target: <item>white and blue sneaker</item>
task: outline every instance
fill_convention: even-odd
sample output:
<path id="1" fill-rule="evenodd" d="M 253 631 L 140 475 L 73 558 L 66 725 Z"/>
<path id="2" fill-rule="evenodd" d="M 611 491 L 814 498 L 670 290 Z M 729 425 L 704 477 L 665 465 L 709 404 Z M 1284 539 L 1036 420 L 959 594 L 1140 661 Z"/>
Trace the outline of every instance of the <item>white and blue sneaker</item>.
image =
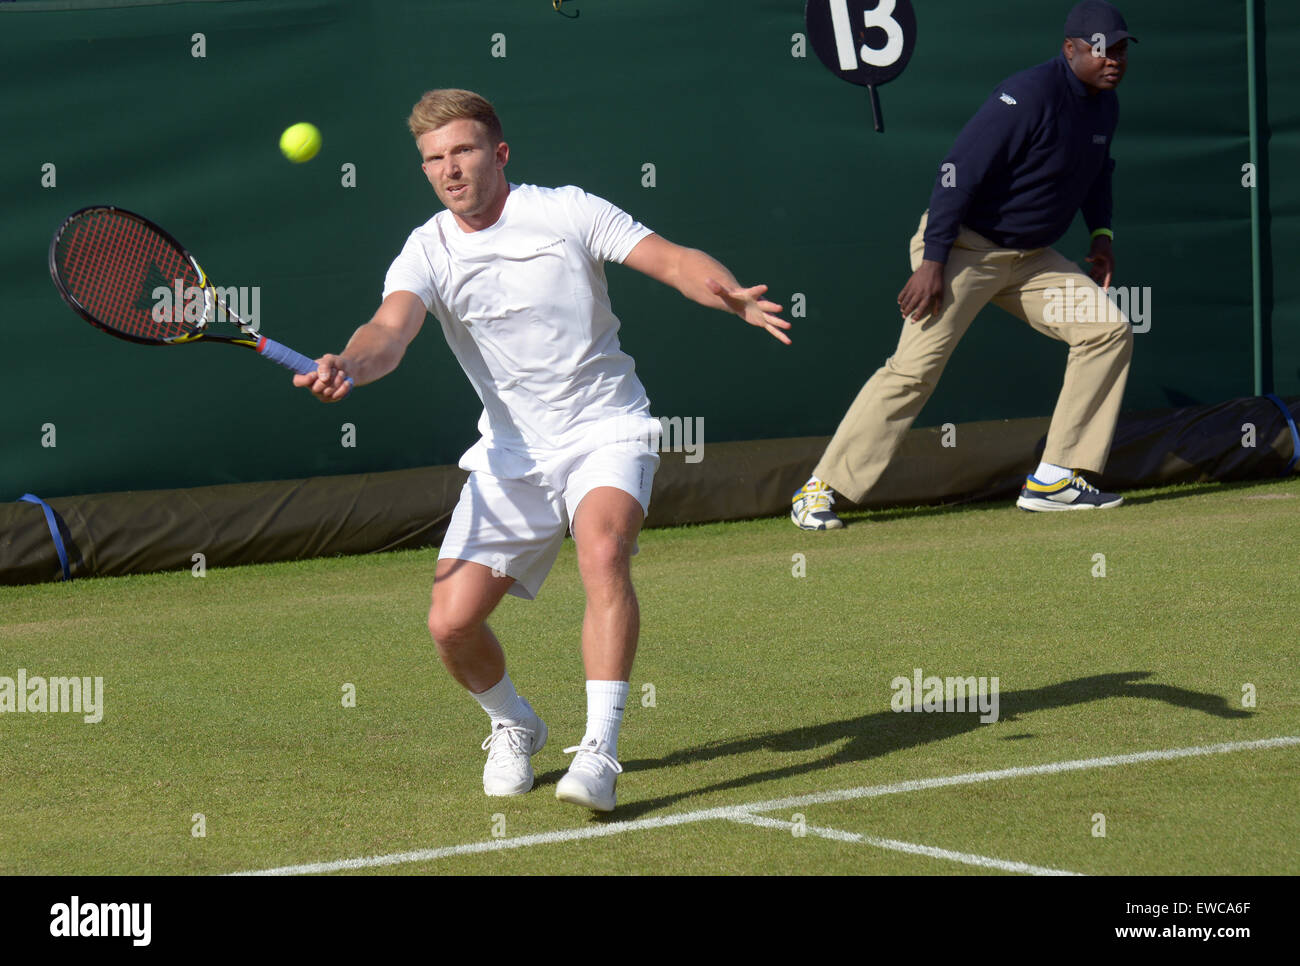
<path id="1" fill-rule="evenodd" d="M 617 777 L 623 770 L 619 762 L 610 754 L 607 746 L 595 738 L 590 738 L 580 745 L 564 749 L 564 753 L 577 753 L 568 771 L 556 785 L 556 796 L 559 800 L 603 812 L 613 811 L 616 804 L 615 788 Z"/>
<path id="2" fill-rule="evenodd" d="M 530 758 L 545 746 L 548 735 L 548 728 L 525 699 L 520 698 L 527 712 L 526 717 L 519 721 L 508 720 L 495 722 L 491 732 L 480 746 L 489 753 L 483 772 L 483 785 L 485 794 L 493 797 L 519 795 L 531 790 L 534 783 L 534 774 Z"/>
<path id="3" fill-rule="evenodd" d="M 833 491 L 830 486 L 816 477 L 812 477 L 793 495 L 791 517 L 793 523 L 798 527 L 805 530 L 825 530 L 842 528 L 843 524 L 831 508 L 834 501 Z"/>
<path id="4" fill-rule="evenodd" d="M 1028 511 L 1057 511 L 1113 508 L 1122 504 L 1123 498 L 1117 494 L 1103 492 L 1086 482 L 1078 473 L 1052 484 L 1043 483 L 1030 474 L 1027 478 L 1017 501 L 1017 506 Z"/>

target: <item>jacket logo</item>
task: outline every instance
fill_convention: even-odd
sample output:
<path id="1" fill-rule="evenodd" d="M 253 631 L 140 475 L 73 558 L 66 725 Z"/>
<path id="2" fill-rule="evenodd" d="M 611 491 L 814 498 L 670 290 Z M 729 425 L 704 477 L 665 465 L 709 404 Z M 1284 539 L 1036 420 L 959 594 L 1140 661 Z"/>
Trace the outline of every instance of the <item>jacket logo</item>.
<path id="1" fill-rule="evenodd" d="M 1092 144 L 1106 144 L 1106 136 L 1103 134 L 1095 134 L 1092 138 Z"/>
<path id="2" fill-rule="evenodd" d="M 1000 97 L 1001 101 L 1009 105 L 1016 105 L 1017 101 L 1010 95 L 1006 93 L 1002 93 Z"/>

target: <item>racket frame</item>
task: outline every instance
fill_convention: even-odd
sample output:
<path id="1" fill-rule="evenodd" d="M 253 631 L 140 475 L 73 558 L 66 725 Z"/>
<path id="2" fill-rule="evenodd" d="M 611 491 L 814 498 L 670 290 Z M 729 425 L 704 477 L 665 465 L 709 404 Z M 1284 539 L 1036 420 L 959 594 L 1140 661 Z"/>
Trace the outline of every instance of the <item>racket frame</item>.
<path id="1" fill-rule="evenodd" d="M 68 215 L 55 232 L 50 243 L 48 259 L 51 276 L 62 298 L 80 316 L 95 327 L 116 337 L 138 344 L 155 346 L 185 344 L 204 340 L 239 345 L 258 350 L 263 339 L 256 327 L 246 323 L 218 297 L 210 279 L 197 260 L 171 233 L 143 215 L 115 205 L 98 204 L 86 206 Z M 193 324 L 193 330 L 165 338 L 149 338 L 131 335 L 101 321 L 71 293 L 64 282 L 57 258 L 59 242 L 68 228 L 89 212 L 106 211 L 138 221 L 164 239 L 195 269 L 204 301 L 203 316 Z M 243 336 L 224 336 L 209 331 L 209 325 L 214 318 L 224 318 L 239 328 Z"/>

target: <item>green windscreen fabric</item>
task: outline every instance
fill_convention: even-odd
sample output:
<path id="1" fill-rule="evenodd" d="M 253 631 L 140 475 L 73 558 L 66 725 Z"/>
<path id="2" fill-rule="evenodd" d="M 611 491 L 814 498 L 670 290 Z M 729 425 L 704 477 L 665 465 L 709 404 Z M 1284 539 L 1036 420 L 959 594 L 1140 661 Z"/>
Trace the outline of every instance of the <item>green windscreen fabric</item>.
<path id="1" fill-rule="evenodd" d="M 1267 327 L 1266 358 L 1267 370 L 1273 381 L 1273 391 L 1284 397 L 1300 392 L 1300 291 L 1291 283 L 1295 277 L 1296 253 L 1300 251 L 1300 186 L 1294 176 L 1300 156 L 1300 60 L 1295 53 L 1300 42 L 1300 5 L 1292 3 L 1270 3 L 1265 6 L 1257 39 L 1262 75 L 1260 90 L 1264 119 L 1261 128 L 1260 186 L 1265 238 L 1265 255 L 1263 269 L 1263 307 Z"/>
<path id="2" fill-rule="evenodd" d="M 566 1 L 564 17 L 546 0 L 304 0 L 138 4 L 0 2 L 0 49 L 12 83 L 0 89 L 0 179 L 8 205 L 0 245 L 0 298 L 9 364 L 0 423 L 0 497 L 67 495 L 377 472 L 452 463 L 474 439 L 479 403 L 431 319 L 395 373 L 331 407 L 291 387 L 289 374 L 244 350 L 217 346 L 142 348 L 108 338 L 76 318 L 58 299 L 45 268 L 49 236 L 66 213 L 90 203 L 114 203 L 154 218 L 192 250 L 217 284 L 256 290 L 265 334 L 312 356 L 338 350 L 377 307 L 385 271 L 412 229 L 439 209 L 404 124 L 411 105 L 429 87 L 466 86 L 492 99 L 505 125 L 514 182 L 581 186 L 610 200 L 668 239 L 713 253 L 746 284 L 765 282 L 794 325 L 791 348 L 619 265 L 607 267 L 614 307 L 657 416 L 702 419 L 710 443 L 827 435 L 899 336 L 895 296 L 908 277 L 907 247 L 941 159 L 962 126 L 1001 78 L 1057 55 L 1068 1 L 915 2 L 919 39 L 905 72 L 879 89 L 887 131 L 875 134 L 866 91 L 836 79 L 803 44 L 803 2 Z M 1247 128 L 1244 6 L 1171 0 L 1121 3 L 1135 35 L 1114 149 L 1117 283 L 1149 293 L 1124 405 L 1128 411 L 1215 402 L 1251 394 L 1249 195 L 1240 183 Z M 916 426 L 1048 416 L 1058 393 L 1067 350 L 993 307 L 976 319 Z M 1282 167 L 1296 142 L 1295 10 L 1272 3 L 1265 8 L 1271 164 Z M 1271 309 L 1277 392 L 1295 392 L 1300 366 L 1296 299 L 1280 284 Z M 313 162 L 291 165 L 277 151 L 279 132 L 302 119 L 320 126 L 325 146 Z M 1273 178 L 1273 230 L 1281 241 L 1296 233 L 1296 187 Z M 1081 260 L 1088 242 L 1080 220 L 1057 248 Z"/>

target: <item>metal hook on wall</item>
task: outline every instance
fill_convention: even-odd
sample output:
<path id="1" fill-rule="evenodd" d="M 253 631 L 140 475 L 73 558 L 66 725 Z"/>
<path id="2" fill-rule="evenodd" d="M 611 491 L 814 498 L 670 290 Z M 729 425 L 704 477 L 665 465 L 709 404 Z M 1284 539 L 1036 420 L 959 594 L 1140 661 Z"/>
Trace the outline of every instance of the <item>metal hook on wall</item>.
<path id="1" fill-rule="evenodd" d="M 567 19 L 577 19 L 580 15 L 580 11 L 575 11 L 572 15 L 564 14 L 561 8 L 564 0 L 552 0 L 552 5 L 554 10 L 559 13 Z"/>

